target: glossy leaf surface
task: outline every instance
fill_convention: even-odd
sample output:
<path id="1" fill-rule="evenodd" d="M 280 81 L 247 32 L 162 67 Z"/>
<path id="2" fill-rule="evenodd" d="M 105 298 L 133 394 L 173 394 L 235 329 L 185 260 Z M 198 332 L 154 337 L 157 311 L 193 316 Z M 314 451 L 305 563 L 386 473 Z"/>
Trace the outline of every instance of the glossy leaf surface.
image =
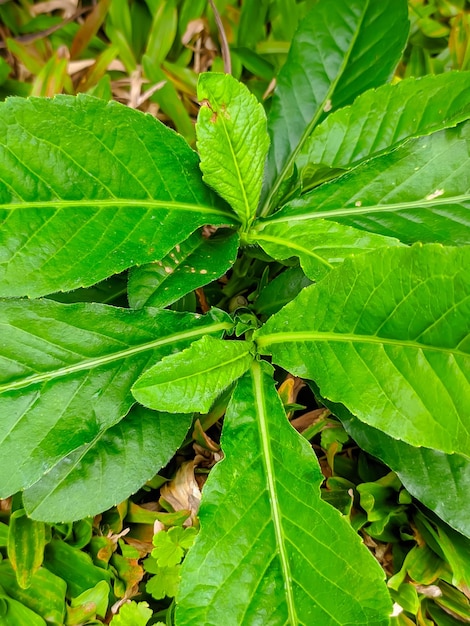
<path id="1" fill-rule="evenodd" d="M 321 500 L 319 486 L 323 478 L 311 447 L 289 424 L 275 389 L 270 365 L 254 362 L 249 372 L 239 381 L 226 414 L 222 442 L 225 459 L 213 469 L 205 486 L 200 516 L 201 531 L 184 562 L 176 615 L 176 625 L 236 626 L 261 624 L 297 626 L 351 624 L 384 626 L 389 623 L 390 603 L 383 581 L 383 573 L 346 520 L 337 511 Z"/>
<path id="2" fill-rule="evenodd" d="M 408 35 L 407 3 L 403 0 L 337 0 L 333 3 L 329 0 L 319 0 L 301 23 L 296 33 L 286 62 L 279 73 L 268 121 L 271 144 L 266 175 L 265 196 L 270 201 L 275 195 L 283 180 L 289 175 L 297 154 L 316 125 L 325 117 L 327 112 L 351 103 L 355 97 L 367 89 L 379 86 L 388 80 L 400 56 Z"/>
<path id="3" fill-rule="evenodd" d="M 95 441 L 106 430 L 115 424 L 128 412 L 134 401 L 130 392 L 131 386 L 142 372 L 166 354 L 185 348 L 202 335 L 214 333 L 219 335 L 232 324 L 226 314 L 215 310 L 205 316 L 147 309 L 136 311 L 94 304 L 65 305 L 46 300 L 28 301 L 7 301 L 0 302 L 0 321 L 3 331 L 0 359 L 2 377 L 0 389 L 0 414 L 1 418 L 0 453 L 1 498 L 30 486 L 68 454 Z"/>
<path id="4" fill-rule="evenodd" d="M 201 167 L 205 182 L 215 189 L 231 206 L 244 224 L 249 224 L 254 218 L 261 191 L 263 173 L 269 142 L 264 109 L 247 87 L 228 75 L 213 73 L 207 73 L 200 76 L 198 84 L 198 98 L 202 105 L 200 109 L 196 128 L 198 149 L 201 159 Z"/>
<path id="5" fill-rule="evenodd" d="M 18 509 L 11 514 L 9 522 L 8 551 L 8 558 L 15 571 L 18 584 L 22 589 L 27 589 L 31 584 L 32 578 L 42 564 L 46 540 L 45 533 L 45 524 L 35 521 L 27 517 L 24 509 Z"/>
<path id="6" fill-rule="evenodd" d="M 236 217 L 220 204 L 202 182 L 197 157 L 184 140 L 154 118 L 113 102 L 109 103 L 85 96 L 59 96 L 54 99 L 10 99 L 0 106 L 0 219 L 2 225 L 0 239 L 0 295 L 33 297 L 93 284 L 130 266 L 160 259 L 201 225 L 236 224 Z"/>
<path id="7" fill-rule="evenodd" d="M 252 360 L 252 343 L 245 341 L 227 341 L 204 336 L 182 352 L 168 356 L 145 372 L 136 382 L 132 388 L 132 392 L 137 401 L 149 407 L 163 411 L 177 411 L 185 413 L 208 411 L 218 395 L 247 370 Z"/>
<path id="8" fill-rule="evenodd" d="M 279 260 L 284 260 L 296 255 L 299 259 L 302 269 L 309 278 L 317 281 L 324 277 L 334 266 L 340 264 L 348 257 L 379 248 L 402 245 L 398 239 L 368 232 L 346 225 L 324 219 L 317 219 L 313 216 L 309 221 L 285 220 L 281 218 L 277 221 L 262 223 L 252 237 L 252 241 L 257 243 L 272 257 Z"/>
<path id="9" fill-rule="evenodd" d="M 336 234 L 329 242 L 324 225 L 314 226 L 310 222 L 326 220 L 378 235 L 396 238 L 407 244 L 418 242 L 436 242 L 448 245 L 462 245 L 470 243 L 470 123 L 464 123 L 454 129 L 445 130 L 427 137 L 411 140 L 391 153 L 376 157 L 353 169 L 336 180 L 325 184 L 293 201 L 269 219 L 255 226 L 251 235 L 255 240 L 257 231 L 261 237 L 278 236 L 279 226 L 284 224 L 280 231 L 289 236 L 287 247 L 306 231 L 324 233 L 323 241 L 325 246 L 333 246 L 336 241 Z"/>
<path id="10" fill-rule="evenodd" d="M 262 353 L 272 354 L 274 362 L 296 375 L 314 380 L 325 398 L 343 404 L 362 421 L 412 445 L 429 447 L 449 453 L 458 452 L 470 456 L 470 384 L 468 378 L 470 367 L 470 349 L 468 321 L 470 317 L 470 249 L 428 245 L 409 248 L 388 248 L 350 259 L 317 284 L 304 289 L 296 299 L 271 318 L 254 336 Z"/>
<path id="11" fill-rule="evenodd" d="M 130 307 L 139 308 L 146 306 L 151 306 L 161 308 L 166 307 L 188 293 L 218 278 L 226 272 L 236 260 L 239 240 L 236 234 L 223 230 L 208 239 L 198 231 L 179 244 L 162 260 L 133 269 L 129 272 L 128 295 Z"/>
<path id="12" fill-rule="evenodd" d="M 23 494 L 24 505 L 29 515 L 36 519 L 60 522 L 77 520 L 89 516 L 94 516 L 126 499 L 169 462 L 175 451 L 181 444 L 191 424 L 191 416 L 155 412 L 136 405 L 120 422 L 102 431 L 92 442 L 82 446 L 65 457 Z"/>
<path id="13" fill-rule="evenodd" d="M 319 165 L 335 168 L 349 168 L 370 157 L 396 147 L 408 139 L 425 135 L 454 126 L 470 117 L 470 105 L 468 99 L 468 92 L 470 81 L 470 72 L 451 72 L 434 76 L 428 76 L 418 79 L 410 78 L 393 85 L 385 85 L 375 90 L 370 90 L 358 97 L 353 104 L 331 114 L 321 125 L 316 128 L 305 144 L 297 161 L 304 190 L 308 185 L 310 176 L 315 172 Z"/>

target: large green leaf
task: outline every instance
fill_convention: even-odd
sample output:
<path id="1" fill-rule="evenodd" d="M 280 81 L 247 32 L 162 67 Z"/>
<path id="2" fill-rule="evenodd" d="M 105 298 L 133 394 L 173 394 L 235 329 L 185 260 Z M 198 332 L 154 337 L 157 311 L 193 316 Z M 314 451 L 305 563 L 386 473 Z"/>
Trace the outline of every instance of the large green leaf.
<path id="1" fill-rule="evenodd" d="M 470 490 L 470 458 L 460 454 L 446 454 L 440 451 L 422 447 L 415 447 L 387 435 L 381 431 L 358 420 L 342 405 L 321 398 L 322 402 L 340 419 L 348 432 L 361 448 L 381 460 L 396 473 L 407 490 L 451 526 L 463 534 L 470 538 L 470 513 L 468 501 Z M 316 385 L 312 385 L 316 391 Z"/>
<path id="2" fill-rule="evenodd" d="M 262 353 L 272 354 L 274 362 L 296 375 L 316 381 L 323 397 L 343 404 L 362 421 L 412 445 L 429 447 L 449 453 L 459 452 L 470 457 L 470 343 L 468 335 L 470 314 L 470 248 L 443 248 L 437 244 L 407 248 L 387 248 L 349 259 L 319 283 L 303 290 L 296 299 L 271 318 L 256 334 L 255 338 Z"/>
<path id="3" fill-rule="evenodd" d="M 213 333 L 218 335 L 233 325 L 225 313 L 215 311 L 203 316 L 149 308 L 135 311 L 102 305 L 81 303 L 66 305 L 47 300 L 11 301 L 0 301 L 0 324 L 2 328 L 2 342 L 0 352 L 0 476 L 0 497 L 5 497 L 36 482 L 59 461 L 73 451 L 97 440 L 105 430 L 117 423 L 127 413 L 134 402 L 130 388 L 141 373 L 165 355 L 183 349 L 200 336 Z"/>
<path id="4" fill-rule="evenodd" d="M 204 489 L 203 502 L 200 513 L 201 530 L 183 565 L 181 584 L 177 601 L 176 622 L 178 626 L 201 624 L 211 626 L 292 625 L 385 625 L 389 623 L 390 601 L 383 580 L 383 572 L 346 520 L 337 511 L 321 500 L 319 488 L 323 478 L 311 447 L 289 424 L 274 386 L 271 365 L 254 362 L 250 371 L 239 381 L 226 414 L 222 439 L 225 459 L 213 469 Z"/>
<path id="5" fill-rule="evenodd" d="M 227 271 L 236 260 L 239 240 L 238 235 L 226 230 L 221 230 L 208 239 L 199 231 L 195 232 L 183 242 L 179 244 L 162 260 L 133 269 L 129 272 L 128 294 L 130 307 L 138 308 L 145 306 L 151 306 L 161 308 L 174 302 L 190 292 L 218 278 Z"/>
<path id="6" fill-rule="evenodd" d="M 271 141 L 266 174 L 265 201 L 262 215 L 266 214 L 282 183 L 290 174 L 297 155 L 315 126 L 326 116 L 327 112 L 351 103 L 357 95 L 368 89 L 378 86 L 386 82 L 399 59 L 408 35 L 407 2 L 402 0 L 319 0 L 301 23 L 295 36 L 286 62 L 279 74 L 268 120 L 268 125 Z"/>
<path id="7" fill-rule="evenodd" d="M 175 451 L 181 444 L 191 424 L 192 416 L 158 413 L 136 405 L 120 422 L 103 431 L 90 443 L 84 445 L 65 457 L 33 485 L 24 491 L 23 498 L 25 509 L 32 518 L 52 522 L 72 521 L 96 514 L 124 500 L 138 489 L 158 471 L 170 461 Z"/>
<path id="8" fill-rule="evenodd" d="M 225 208 L 217 208 L 216 199 L 201 181 L 196 155 L 181 138 L 154 118 L 113 102 L 109 103 L 86 96 L 59 96 L 51 100 L 34 98 L 26 100 L 12 98 L 0 105 L 0 272 L 0 295 L 34 297 L 56 291 L 88 286 L 131 266 L 160 259 L 197 228 L 205 224 L 234 224 L 238 219 Z"/>
<path id="9" fill-rule="evenodd" d="M 427 135 L 440 130 L 454 126 L 470 117 L 470 104 L 468 98 L 468 92 L 470 81 L 470 72 L 450 72 L 435 76 L 431 75 L 418 79 L 410 78 L 393 85 L 385 85 L 375 90 L 370 90 L 359 96 L 352 105 L 335 112 L 316 128 L 305 144 L 297 160 L 297 166 L 301 170 L 302 186 L 305 191 L 309 181 L 321 165 L 333 168 L 349 168 L 361 161 L 395 147 L 410 138 Z"/>
<path id="10" fill-rule="evenodd" d="M 255 224 L 249 234 L 249 241 L 257 242 L 276 258 L 299 255 L 303 268 L 311 279 L 320 279 L 328 270 L 329 266 L 339 262 L 349 255 L 376 247 L 396 245 L 392 238 L 407 244 L 418 242 L 436 242 L 453 245 L 470 244 L 470 121 L 452 129 L 441 131 L 430 136 L 412 140 L 390 153 L 373 158 L 335 180 L 325 184 L 286 205 L 283 209 L 268 219 Z"/>
<path id="11" fill-rule="evenodd" d="M 253 346 L 249 341 L 228 341 L 204 336 L 182 352 L 166 356 L 158 363 L 146 371 L 136 382 L 132 388 L 132 392 L 137 401 L 149 407 L 163 411 L 196 412 L 207 412 L 215 400 L 229 385 L 240 377 L 249 367 L 253 357 L 251 353 Z"/>
<path id="12" fill-rule="evenodd" d="M 201 168 L 204 175 L 204 181 L 213 187 L 232 207 L 244 225 L 249 225 L 255 216 L 261 190 L 265 161 L 269 145 L 264 108 L 249 91 L 247 87 L 228 75 L 214 73 L 200 74 L 198 85 L 198 98 L 202 104 L 199 112 L 196 130 L 198 139 L 197 144 L 201 159 Z"/>

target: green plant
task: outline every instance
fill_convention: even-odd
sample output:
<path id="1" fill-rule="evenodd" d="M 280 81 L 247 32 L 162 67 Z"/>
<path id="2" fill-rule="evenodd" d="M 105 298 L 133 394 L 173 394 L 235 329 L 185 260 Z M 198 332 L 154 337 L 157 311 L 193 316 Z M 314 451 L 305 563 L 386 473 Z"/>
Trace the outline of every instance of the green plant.
<path id="1" fill-rule="evenodd" d="M 208 414 L 215 401 L 226 410 L 221 444 L 226 458 L 212 470 L 204 491 L 200 531 L 183 564 L 176 613 L 176 624 L 388 624 L 392 608 L 381 570 L 345 517 L 319 497 L 322 475 L 309 443 L 290 427 L 274 381 L 283 370 L 314 382 L 317 392 L 362 447 L 387 463 L 409 491 L 462 535 L 470 536 L 468 504 L 470 433 L 468 371 L 469 276 L 468 173 L 470 135 L 467 73 L 457 72 L 389 85 L 388 81 L 407 41 L 407 2 L 394 0 L 320 0 L 301 22 L 266 115 L 263 106 L 233 77 L 209 72 L 199 77 L 198 157 L 180 137 L 148 115 L 86 96 L 22 100 L 14 97 L 1 106 L 2 261 L 1 271 L 1 373 L 0 498 L 23 490 L 23 508 L 34 521 L 65 522 L 96 514 L 128 497 L 170 460 L 185 438 L 195 413 Z M 123 275 L 128 270 L 128 308 L 113 307 L 123 295 Z"/>

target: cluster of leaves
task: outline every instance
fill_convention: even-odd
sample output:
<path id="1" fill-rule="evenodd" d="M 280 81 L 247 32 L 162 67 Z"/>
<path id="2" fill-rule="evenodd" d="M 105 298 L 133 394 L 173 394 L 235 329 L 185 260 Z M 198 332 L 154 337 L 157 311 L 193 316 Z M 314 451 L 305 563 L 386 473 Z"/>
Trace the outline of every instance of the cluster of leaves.
<path id="1" fill-rule="evenodd" d="M 231 76 L 203 73 L 198 84 L 197 157 L 182 139 L 147 115 L 85 96 L 7 101 L 0 110 L 5 146 L 1 159 L 3 238 L 1 318 L 7 331 L 1 350 L 3 380 L 0 388 L 2 497 L 14 495 L 6 543 L 11 587 L 1 592 L 4 617 L 13 616 L 43 574 L 69 558 L 47 556 L 67 544 L 56 529 L 125 500 L 172 458 L 197 415 L 196 430 L 207 445 L 206 429 L 225 414 L 221 444 L 226 459 L 214 468 L 204 489 L 201 530 L 180 571 L 180 563 L 196 531 L 181 528 L 186 514 L 164 524 L 145 563 L 152 577 L 145 587 L 155 601 L 177 592 L 176 624 L 255 623 L 263 614 L 265 623 L 389 623 L 391 605 L 381 570 L 358 539 L 357 529 L 372 540 L 397 544 L 388 588 L 404 612 L 395 621 L 446 624 L 446 618 L 465 620 L 469 582 L 468 561 L 453 552 L 468 549 L 469 430 L 468 425 L 468 241 L 468 74 L 457 72 L 387 85 L 406 43 L 407 2 L 322 1 L 295 5 L 294 21 L 305 12 L 277 81 L 268 114 L 252 94 Z M 79 590 L 67 577 L 60 618 L 94 621 L 134 591 L 123 571 L 143 554 L 123 541 L 111 551 L 99 532 L 79 547 L 89 546 L 89 565 L 108 575 Z M 285 418 L 297 404 L 281 401 L 274 382 L 285 370 L 310 381 L 318 401 L 342 420 L 320 434 L 333 473 L 321 498 L 322 473 L 307 441 L 318 427 L 313 423 L 302 438 Z M 336 459 L 348 436 L 395 471 L 371 479 L 338 471 Z M 133 603 L 115 620 L 148 619 L 147 606 Z M 410 493 L 438 515 L 437 519 L 414 507 Z M 137 585 L 144 572 L 137 562 L 130 578 Z M 134 509 L 125 519 L 131 524 L 139 517 Z M 118 307 L 125 293 L 130 307 Z M 90 613 L 75 619 L 75 608 Z M 381 59 L 371 68 L 365 58 Z"/>

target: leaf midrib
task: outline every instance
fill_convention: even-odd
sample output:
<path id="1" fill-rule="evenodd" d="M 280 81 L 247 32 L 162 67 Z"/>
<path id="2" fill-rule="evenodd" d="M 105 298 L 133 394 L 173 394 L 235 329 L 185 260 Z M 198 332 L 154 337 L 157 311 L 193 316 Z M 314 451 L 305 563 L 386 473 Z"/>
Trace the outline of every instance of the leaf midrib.
<path id="1" fill-rule="evenodd" d="M 78 363 L 51 371 L 26 377 L 10 383 L 0 385 L 0 393 L 20 389 L 28 386 L 62 377 L 82 371 L 91 370 L 113 362 L 122 360 L 150 350 L 170 344 L 184 339 L 188 339 L 202 335 L 219 331 L 232 329 L 232 324 L 229 322 L 221 322 L 216 324 L 182 332 L 173 334 L 150 342 L 115 352 L 104 356 L 91 359 L 85 359 Z"/>
<path id="2" fill-rule="evenodd" d="M 318 342 L 347 343 L 356 343 L 382 345 L 404 348 L 413 348 L 417 350 L 439 352 L 456 356 L 468 357 L 469 355 L 456 348 L 448 348 L 441 346 L 434 346 L 417 342 L 413 340 L 386 338 L 373 335 L 367 335 L 313 331 L 295 331 L 291 332 L 281 332 L 268 334 L 256 337 L 255 341 L 259 348 L 279 343 Z"/>
<path id="3" fill-rule="evenodd" d="M 286 222 L 298 222 L 316 219 L 334 219 L 340 217 L 362 216 L 372 213 L 380 213 L 394 211 L 412 210 L 418 208 L 426 208 L 435 209 L 442 205 L 463 203 L 470 200 L 470 193 L 450 197 L 431 200 L 425 200 L 407 201 L 402 203 L 378 204 L 368 206 L 354 207 L 345 207 L 323 211 L 317 211 L 313 208 L 307 213 L 288 215 L 270 218 L 252 227 L 254 231 L 261 231 L 268 225 Z"/>
<path id="4" fill-rule="evenodd" d="M 274 532 L 278 549 L 284 583 L 288 615 L 288 623 L 292 626 L 296 626 L 300 623 L 297 616 L 292 585 L 292 578 L 282 524 L 282 516 L 278 502 L 277 493 L 275 482 L 275 472 L 269 434 L 269 422 L 263 389 L 262 371 L 260 365 L 257 361 L 253 361 L 251 368 L 254 385 L 254 393 L 259 426 L 261 436 L 262 456 L 266 472 L 267 486 L 274 527 Z"/>
<path id="5" fill-rule="evenodd" d="M 300 252 L 315 259 L 321 264 L 326 266 L 327 268 L 332 269 L 333 265 L 324 258 L 313 251 L 313 249 L 308 249 L 296 243 L 289 239 L 282 239 L 284 238 L 270 235 L 261 234 L 253 238 L 254 243 L 264 242 L 276 244 L 285 248 Z"/>
<path id="6" fill-rule="evenodd" d="M 241 221 L 234 213 L 206 205 L 202 205 L 171 200 L 141 199 L 120 198 L 90 199 L 85 199 L 77 200 L 50 200 L 48 199 L 25 202 L 5 203 L 0 204 L 0 210 L 5 210 L 48 208 L 61 209 L 87 206 L 100 208 L 107 207 L 134 207 L 151 209 L 156 208 L 162 208 L 199 213 L 217 214 L 228 218 L 230 223 Z"/>

